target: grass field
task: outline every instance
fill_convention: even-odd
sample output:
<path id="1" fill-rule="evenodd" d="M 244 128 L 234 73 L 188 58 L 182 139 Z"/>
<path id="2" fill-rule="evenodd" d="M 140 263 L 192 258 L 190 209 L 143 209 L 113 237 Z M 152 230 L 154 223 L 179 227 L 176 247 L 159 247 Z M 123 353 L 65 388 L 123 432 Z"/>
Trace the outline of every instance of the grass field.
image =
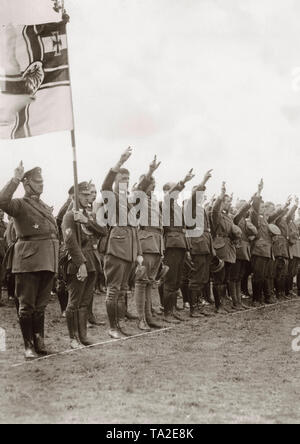
<path id="1" fill-rule="evenodd" d="M 197 423 L 300 423 L 300 380 L 299 376 L 300 354 L 292 351 L 292 329 L 300 325 L 300 299 L 292 301 L 261 309 L 230 315 L 190 321 L 170 330 L 98 346 L 15 367 L 19 363 L 23 363 L 22 342 L 16 319 L 15 310 L 11 307 L 0 308 L 0 326 L 7 331 L 7 351 L 0 353 L 0 423 Z M 58 304 L 54 298 L 47 309 L 47 342 L 54 353 L 69 349 L 65 321 L 60 318 Z M 98 342 L 109 340 L 105 326 L 89 330 L 90 335 Z M 96 313 L 104 319 L 104 297 L 96 297 Z"/>

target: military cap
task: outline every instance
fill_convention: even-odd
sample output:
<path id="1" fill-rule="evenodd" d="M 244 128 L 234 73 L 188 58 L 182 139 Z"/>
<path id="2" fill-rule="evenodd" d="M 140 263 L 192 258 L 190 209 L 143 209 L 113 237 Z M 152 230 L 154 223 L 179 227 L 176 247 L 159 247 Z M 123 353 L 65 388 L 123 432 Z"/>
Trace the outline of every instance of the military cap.
<path id="1" fill-rule="evenodd" d="M 84 194 L 90 194 L 90 185 L 89 183 L 85 181 L 86 182 L 82 182 L 78 184 L 78 189 L 79 193 Z"/>
<path id="2" fill-rule="evenodd" d="M 40 167 L 36 167 L 30 170 L 28 170 L 23 176 L 22 181 L 23 183 L 26 178 L 26 180 L 43 181 L 42 172 L 41 168 Z"/>

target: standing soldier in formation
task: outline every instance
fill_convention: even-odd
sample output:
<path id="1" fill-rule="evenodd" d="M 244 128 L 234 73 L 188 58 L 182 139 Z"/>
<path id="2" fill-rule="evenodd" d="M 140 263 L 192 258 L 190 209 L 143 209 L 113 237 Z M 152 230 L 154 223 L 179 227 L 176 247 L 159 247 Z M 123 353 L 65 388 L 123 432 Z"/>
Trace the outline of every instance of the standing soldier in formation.
<path id="1" fill-rule="evenodd" d="M 58 270 L 58 250 L 59 246 L 57 225 L 51 210 L 40 198 L 44 185 L 41 169 L 35 168 L 25 173 L 22 161 L 15 171 L 14 177 L 10 181 L 0 192 L 0 208 L 13 218 L 17 237 L 17 241 L 14 246 L 14 250 L 12 262 L 12 272 L 15 276 L 15 293 L 19 303 L 18 315 L 25 346 L 25 359 L 32 359 L 47 353 L 44 342 L 44 332 L 45 310 L 49 300 L 55 274 Z M 18 199 L 12 198 L 19 185 L 22 181 L 25 191 L 25 197 Z"/>
<path id="2" fill-rule="evenodd" d="M 152 315 L 152 297 L 157 289 L 157 284 L 156 280 L 162 261 L 164 249 L 162 219 L 161 210 L 158 202 L 153 195 L 155 187 L 155 180 L 153 175 L 161 163 L 157 163 L 156 156 L 150 165 L 148 173 L 140 178 L 136 191 L 141 191 L 145 193 L 141 198 L 140 206 L 142 206 L 140 224 L 138 235 L 140 242 L 144 261 L 143 266 L 139 269 L 136 277 L 135 290 L 135 298 L 138 317 L 138 329 L 148 331 L 152 328 L 161 328 L 163 325 L 156 321 Z M 145 216 L 148 220 L 142 220 Z"/>
<path id="3" fill-rule="evenodd" d="M 283 208 L 279 207 L 282 210 L 275 222 L 279 229 L 281 233 L 279 236 L 274 237 L 273 245 L 273 249 L 275 258 L 275 266 L 274 277 L 276 294 L 279 299 L 288 299 L 288 294 L 287 296 L 285 292 L 286 288 L 286 281 L 288 276 L 289 258 L 290 260 L 289 247 L 289 225 L 293 218 L 297 209 L 297 205 L 294 205 L 289 211 L 288 208 L 291 203 L 291 198 L 288 198 L 287 202 Z"/>
<path id="4" fill-rule="evenodd" d="M 211 261 L 215 253 L 213 247 L 208 216 L 203 207 L 204 193 L 206 184 L 211 177 L 211 170 L 209 170 L 204 177 L 201 183 L 193 188 L 192 197 L 186 203 L 185 209 L 187 209 L 186 218 L 192 217 L 196 221 L 193 227 L 188 226 L 187 236 L 191 230 L 189 239 L 192 263 L 189 278 L 189 295 L 190 317 L 211 316 L 201 304 L 204 298 L 204 287 L 209 282 L 210 276 L 210 267 Z M 202 215 L 201 220 L 197 220 L 198 216 Z"/>
<path id="5" fill-rule="evenodd" d="M 228 214 L 230 209 L 232 200 L 230 196 L 226 194 L 225 182 L 223 182 L 221 193 L 214 203 L 212 209 L 211 215 L 214 246 L 218 258 L 224 262 L 224 267 L 218 272 L 213 274 L 213 287 L 216 310 L 217 313 L 222 313 L 230 311 L 232 310 L 225 306 L 227 286 L 234 306 L 236 306 L 236 289 L 234 279 L 234 270 L 233 265 L 236 261 L 236 250 L 235 241 L 240 239 L 241 235 L 241 230 L 233 223 L 232 219 Z"/>
<path id="6" fill-rule="evenodd" d="M 262 306 L 264 302 L 264 294 L 267 302 L 273 301 L 274 277 L 275 264 L 273 246 L 273 237 L 281 234 L 279 228 L 272 223 L 275 222 L 282 212 L 281 208 L 276 212 L 273 204 L 269 202 L 263 203 L 261 195 L 264 185 L 262 179 L 261 181 L 256 194 L 253 200 L 251 215 L 251 221 L 257 229 L 258 233 L 256 238 L 253 243 L 252 254 L 252 259 L 251 257 L 253 274 L 252 281 L 253 296 L 252 302 L 254 306 Z"/>
<path id="7" fill-rule="evenodd" d="M 236 256 L 236 262 L 233 266 L 233 281 L 235 285 L 235 290 L 236 300 L 232 302 L 235 309 L 245 309 L 249 308 L 242 303 L 242 296 L 241 287 L 242 281 L 247 272 L 248 265 L 251 260 L 251 247 L 250 242 L 256 237 L 257 233 L 257 229 L 251 222 L 248 217 L 249 215 L 249 211 L 252 205 L 253 198 L 248 202 L 239 201 L 239 208 L 237 208 L 237 213 L 234 217 L 233 222 L 241 229 L 242 235 L 240 243 L 236 249 L 237 258 Z"/>
<path id="8" fill-rule="evenodd" d="M 87 212 L 90 220 L 90 224 L 94 227 L 92 230 L 94 234 L 93 241 L 93 252 L 95 257 L 96 271 L 96 278 L 95 291 L 96 289 L 100 278 L 100 274 L 103 272 L 101 258 L 98 248 L 98 244 L 100 240 L 105 234 L 105 228 L 98 225 L 96 221 L 96 214 L 94 211 L 94 204 L 96 200 L 97 196 L 97 192 L 96 187 L 92 182 L 88 185 L 90 190 L 89 205 Z M 88 308 L 88 324 L 90 327 L 94 326 L 98 326 L 105 325 L 105 323 L 97 320 L 93 310 L 94 300 L 94 292 Z"/>
<path id="9" fill-rule="evenodd" d="M 193 179 L 194 176 L 191 169 L 184 179 L 178 183 L 168 183 L 164 185 L 163 190 L 165 194 L 163 204 L 163 218 L 164 230 L 165 254 L 164 263 L 170 268 L 164 279 L 163 292 L 164 320 L 169 323 L 178 323 L 185 320 L 180 314 L 176 312 L 177 293 L 181 286 L 185 259 L 188 247 L 183 221 L 183 207 L 177 203 L 180 192 L 185 188 L 185 184 Z"/>
<path id="10" fill-rule="evenodd" d="M 128 170 L 122 167 L 125 162 L 129 159 L 133 150 L 129 147 L 122 155 L 115 167 L 110 170 L 102 186 L 103 199 L 108 199 L 108 224 L 110 228 L 108 237 L 104 262 L 104 271 L 106 279 L 107 289 L 106 307 L 110 326 L 109 333 L 110 337 L 117 339 L 127 337 L 124 327 L 120 322 L 124 320 L 126 312 L 126 303 L 127 293 L 129 286 L 129 280 L 134 268 L 143 263 L 142 251 L 136 225 L 136 220 L 131 221 L 130 215 L 133 205 L 128 202 L 128 190 L 130 174 Z"/>
<path id="11" fill-rule="evenodd" d="M 67 277 L 68 303 L 66 311 L 66 316 L 68 329 L 71 341 L 71 348 L 75 349 L 81 347 L 81 344 L 85 346 L 92 345 L 87 336 L 87 326 L 88 308 L 92 298 L 95 287 L 97 266 L 94 251 L 93 241 L 94 237 L 93 227 L 94 223 L 90 219 L 87 210 L 89 204 L 90 190 L 88 182 L 83 182 L 78 185 L 80 211 L 76 212 L 72 209 L 68 210 L 63 219 L 62 226 L 62 231 L 67 252 L 70 259 L 67 265 Z M 97 228 L 101 231 L 101 226 Z"/>

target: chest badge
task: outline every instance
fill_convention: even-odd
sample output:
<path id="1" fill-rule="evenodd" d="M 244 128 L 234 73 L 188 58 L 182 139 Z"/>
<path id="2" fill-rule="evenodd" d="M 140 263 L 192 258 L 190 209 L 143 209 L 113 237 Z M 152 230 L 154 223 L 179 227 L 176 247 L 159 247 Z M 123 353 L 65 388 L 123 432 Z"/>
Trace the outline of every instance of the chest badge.
<path id="1" fill-rule="evenodd" d="M 39 229 L 39 225 L 38 224 L 34 224 L 33 227 L 35 229 Z"/>

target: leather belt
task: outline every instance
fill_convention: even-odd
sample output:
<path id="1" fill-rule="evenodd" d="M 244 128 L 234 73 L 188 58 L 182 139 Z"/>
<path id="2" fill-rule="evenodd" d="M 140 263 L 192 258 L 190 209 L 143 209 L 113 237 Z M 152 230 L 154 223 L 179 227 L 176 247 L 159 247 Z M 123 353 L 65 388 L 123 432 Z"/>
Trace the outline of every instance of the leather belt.
<path id="1" fill-rule="evenodd" d="M 53 234 L 43 235 L 26 236 L 22 236 L 18 237 L 19 240 L 24 241 L 34 241 L 51 240 L 58 240 L 58 238 L 56 234 L 52 233 Z"/>
<path id="2" fill-rule="evenodd" d="M 178 227 L 178 228 L 173 227 L 171 228 L 167 227 L 169 228 L 165 228 L 165 231 L 166 233 L 173 232 L 183 233 L 183 228 Z"/>

